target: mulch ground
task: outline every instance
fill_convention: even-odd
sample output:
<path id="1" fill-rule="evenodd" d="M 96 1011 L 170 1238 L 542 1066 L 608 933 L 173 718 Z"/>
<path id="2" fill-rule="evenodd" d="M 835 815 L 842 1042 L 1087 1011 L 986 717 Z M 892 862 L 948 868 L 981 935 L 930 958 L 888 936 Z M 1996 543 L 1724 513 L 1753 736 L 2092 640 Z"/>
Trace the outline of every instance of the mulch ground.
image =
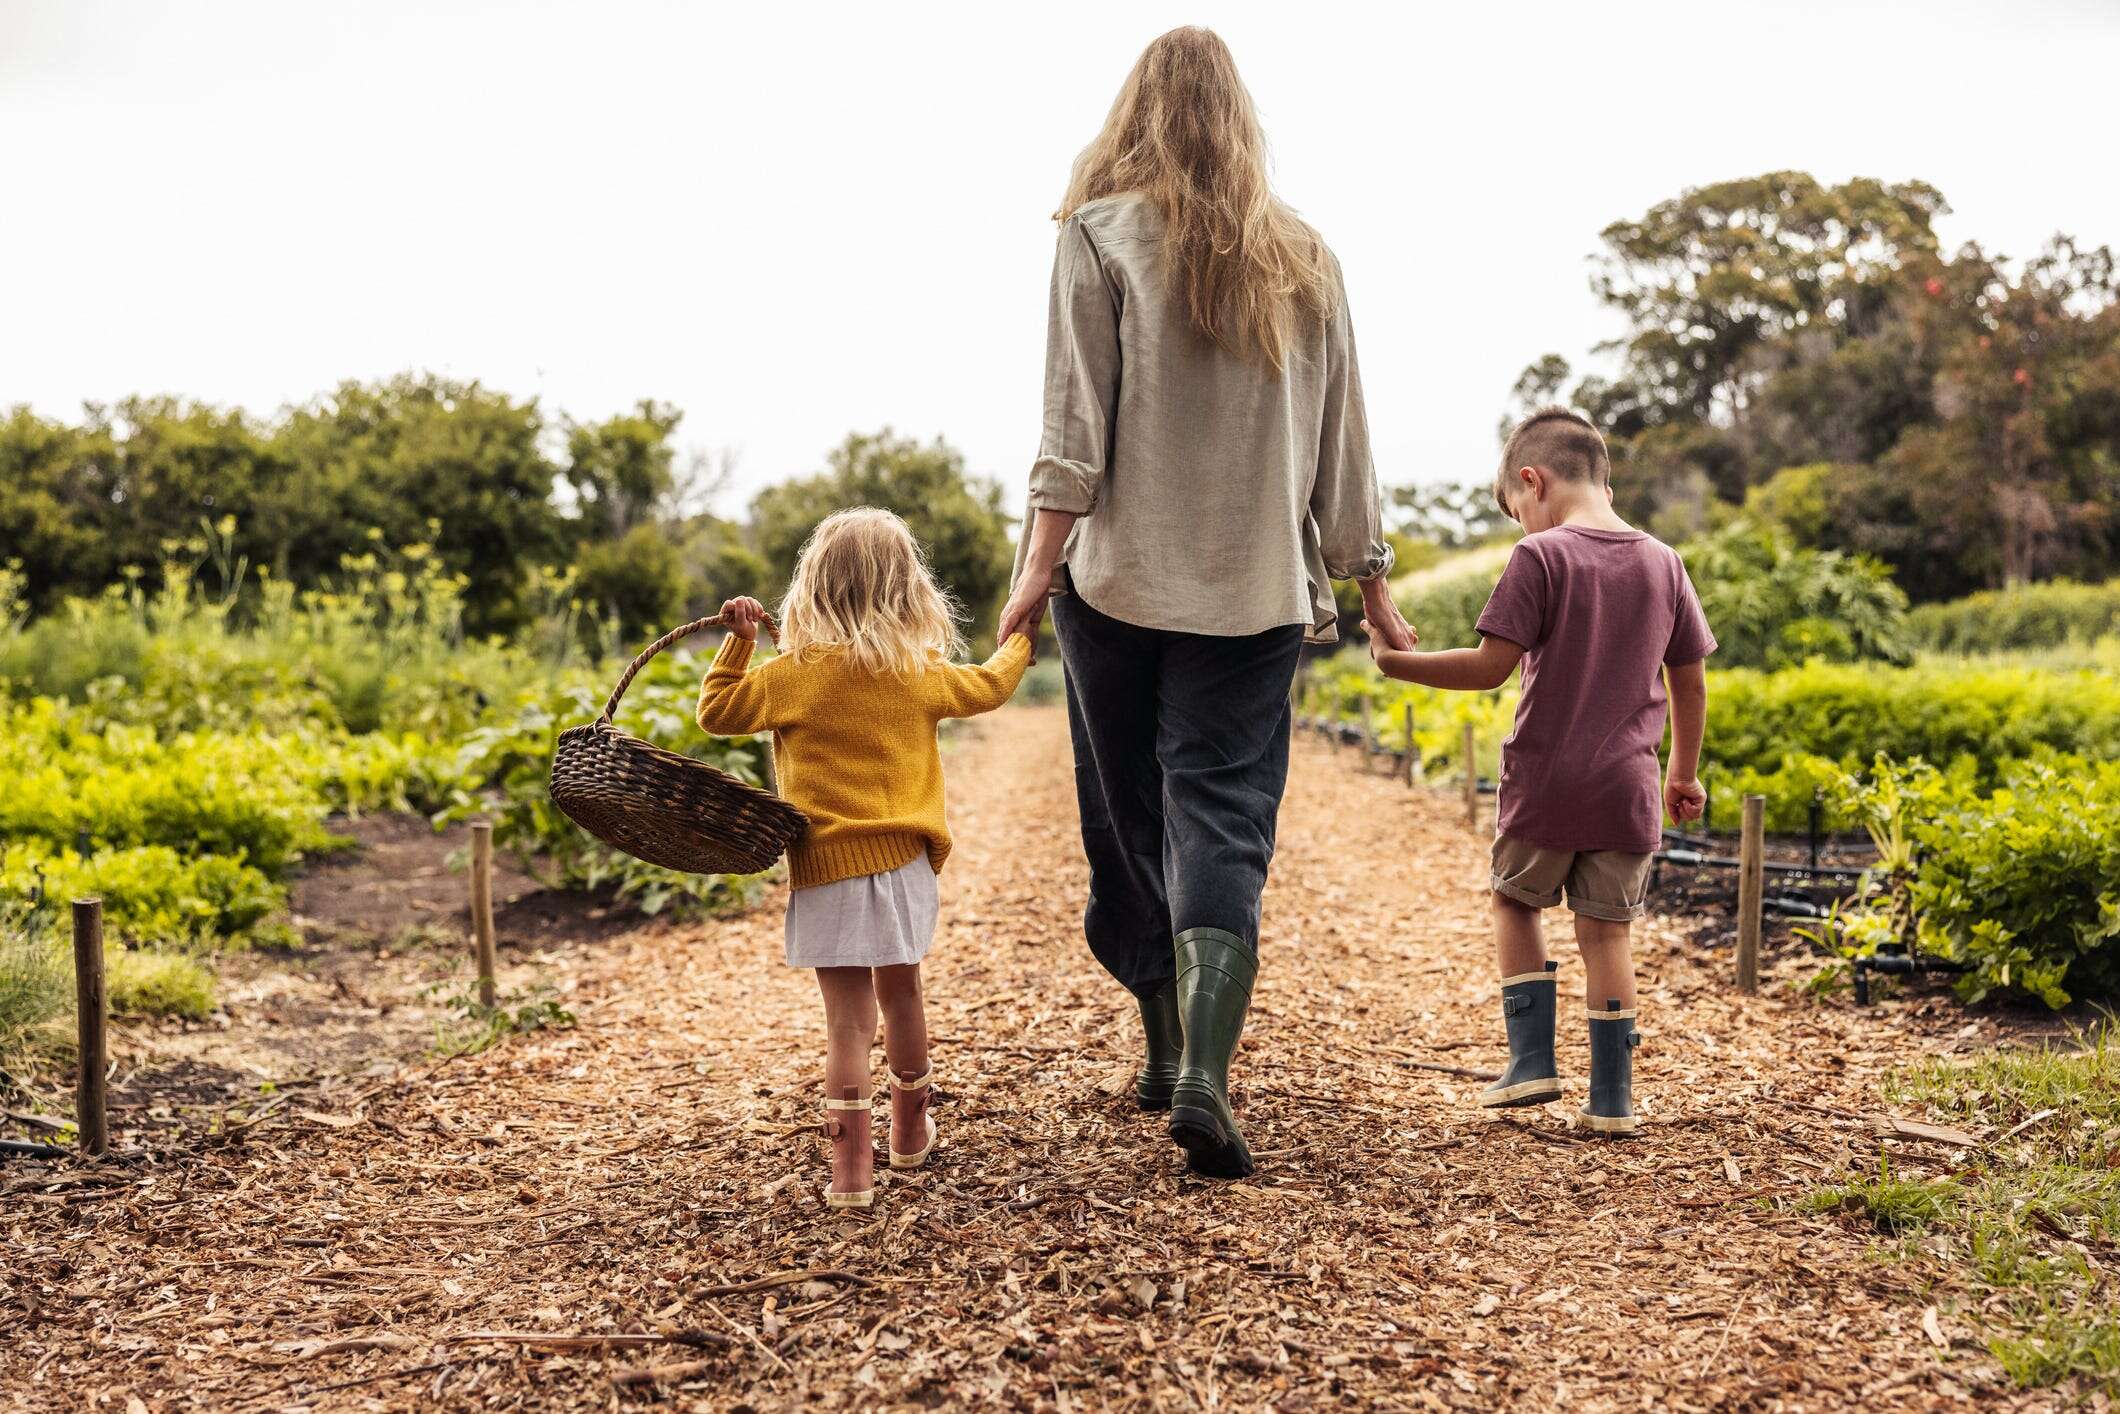
<path id="1" fill-rule="evenodd" d="M 747 915 L 546 948 L 528 963 L 580 1018 L 464 1059 L 418 1061 L 286 1089 L 212 1133 L 103 1162 L 0 1169 L 0 1402 L 20 1408 L 597 1408 L 659 1400 L 694 1408 L 941 1407 L 1076 1409 L 1907 1408 L 2052 1400 L 2011 1394 L 1948 1311 L 1927 1334 L 1924 1303 L 1846 1217 L 1796 1213 L 1791 1200 L 1877 1158 L 1875 1080 L 1892 1063 L 1987 1045 L 1995 1022 L 1905 1001 L 1868 1013 L 1795 995 L 1800 958 L 1778 961 L 1758 998 L 1733 992 L 1727 955 L 1698 945 L 1695 919 L 1655 917 L 1641 931 L 1640 1139 L 1595 1142 L 1569 1128 L 1585 1068 L 1579 968 L 1556 918 L 1568 1103 L 1496 1118 L 1470 1102 L 1503 1053 L 1488 955 L 1484 841 L 1453 796 L 1413 790 L 1300 741 L 1261 942 L 1265 965 L 1238 1070 L 1238 1105 L 1262 1172 L 1239 1184 L 1199 1181 L 1126 1093 L 1135 1021 L 1078 937 L 1083 885 L 1064 719 L 1051 707 L 999 713 L 956 739 L 949 768 L 957 836 L 929 980 L 943 1146 L 926 1171 L 890 1177 L 867 1215 L 828 1212 L 818 1119 L 819 1017 L 811 979 L 780 965 L 778 893 Z"/>

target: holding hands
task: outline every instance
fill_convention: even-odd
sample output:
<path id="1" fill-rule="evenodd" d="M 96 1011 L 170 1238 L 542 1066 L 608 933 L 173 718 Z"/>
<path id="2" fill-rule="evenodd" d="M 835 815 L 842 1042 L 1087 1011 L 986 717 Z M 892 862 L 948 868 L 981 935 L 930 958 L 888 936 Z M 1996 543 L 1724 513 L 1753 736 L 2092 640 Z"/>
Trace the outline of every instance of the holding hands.
<path id="1" fill-rule="evenodd" d="M 1406 621 L 1391 595 L 1387 579 L 1381 575 L 1373 579 L 1357 581 L 1363 600 L 1362 630 L 1368 639 L 1373 659 L 1383 651 L 1412 651 L 1418 643 L 1418 635 Z"/>

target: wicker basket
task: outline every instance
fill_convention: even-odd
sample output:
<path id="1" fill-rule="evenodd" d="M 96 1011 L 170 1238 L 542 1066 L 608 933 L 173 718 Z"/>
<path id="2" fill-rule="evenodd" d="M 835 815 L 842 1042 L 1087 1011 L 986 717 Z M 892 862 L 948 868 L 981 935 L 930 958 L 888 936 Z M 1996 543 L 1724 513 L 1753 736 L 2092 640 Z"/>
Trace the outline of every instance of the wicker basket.
<path id="1" fill-rule="evenodd" d="M 596 721 L 563 731 L 558 740 L 550 781 L 551 799 L 565 815 L 604 843 L 644 861 L 683 872 L 749 874 L 769 868 L 808 827 L 807 816 L 773 793 L 755 788 L 704 762 L 671 752 L 618 730 L 611 720 L 636 674 L 662 649 L 724 621 L 715 615 L 677 627 L 647 647 L 626 670 Z"/>

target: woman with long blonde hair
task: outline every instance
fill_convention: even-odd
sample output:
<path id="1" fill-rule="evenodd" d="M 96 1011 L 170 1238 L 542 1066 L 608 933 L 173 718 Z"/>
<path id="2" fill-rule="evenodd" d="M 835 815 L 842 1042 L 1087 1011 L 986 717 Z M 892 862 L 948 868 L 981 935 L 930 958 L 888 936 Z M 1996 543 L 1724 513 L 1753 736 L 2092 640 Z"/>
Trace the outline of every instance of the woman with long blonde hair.
<path id="1" fill-rule="evenodd" d="M 1049 600 L 1065 665 L 1084 843 L 1092 871 L 1084 929 L 1095 956 L 1137 999 L 1147 1052 L 1135 1085 L 1142 1108 L 1169 1111 L 1169 1131 L 1198 1173 L 1236 1178 L 1254 1167 L 1228 1099 L 1227 1077 L 1257 971 L 1259 910 L 1287 768 L 1291 683 L 1302 643 L 1336 636 L 1332 579 L 1358 579 L 1368 621 L 1388 645 L 1410 648 L 1414 639 L 1388 594 L 1389 565 L 1340 266 L 1320 236 L 1272 193 L 1257 115 L 1227 46 L 1209 30 L 1184 27 L 1153 40 L 1127 77 L 1101 131 L 1077 159 L 1063 202 L 1051 291 L 1042 447 L 1030 474 L 1030 516 L 1000 632 L 1036 634 Z"/>
<path id="2" fill-rule="evenodd" d="M 905 522 L 887 510 L 857 507 L 825 518 L 805 543 L 778 616 L 779 655 L 753 671 L 748 666 L 765 610 L 754 598 L 729 599 L 721 610 L 730 631 L 702 685 L 697 716 L 703 730 L 731 736 L 769 731 L 781 793 L 808 816 L 809 827 L 790 849 L 785 946 L 788 965 L 816 969 L 826 1015 L 826 1133 L 834 1148 L 828 1206 L 866 1209 L 874 1198 L 869 1059 L 881 1007 L 892 1096 L 888 1151 L 894 1169 L 919 1168 L 934 1148 L 937 1127 L 927 1108 L 931 1076 L 920 969 L 937 925 L 937 877 L 951 849 L 936 728 L 940 720 L 992 711 L 1012 696 L 1031 655 L 1027 637 L 1009 638 L 984 666 L 957 665 L 950 658 L 961 646 L 957 608 L 937 584 Z"/>

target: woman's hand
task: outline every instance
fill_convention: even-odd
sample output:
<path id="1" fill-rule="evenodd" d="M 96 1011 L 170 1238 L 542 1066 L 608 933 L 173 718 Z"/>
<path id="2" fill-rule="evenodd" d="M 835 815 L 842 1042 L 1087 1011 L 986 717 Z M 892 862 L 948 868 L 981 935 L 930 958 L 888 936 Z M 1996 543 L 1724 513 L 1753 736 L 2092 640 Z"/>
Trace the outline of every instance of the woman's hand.
<path id="1" fill-rule="evenodd" d="M 1043 508 L 1033 510 L 1026 534 L 1028 541 L 1021 557 L 1021 567 L 997 628 L 997 643 L 1006 643 L 1016 632 L 1026 635 L 1032 643 L 1031 662 L 1035 663 L 1039 632 L 1054 577 L 1069 535 L 1079 517 L 1072 513 Z"/>
<path id="2" fill-rule="evenodd" d="M 764 606 L 754 598 L 741 596 L 725 600 L 721 610 L 721 615 L 728 630 L 738 636 L 755 642 L 759 626 L 764 622 L 767 616 Z"/>
<path id="3" fill-rule="evenodd" d="M 1378 649 L 1412 651 L 1418 643 L 1418 636 L 1404 618 L 1391 594 L 1387 578 L 1380 575 L 1375 578 L 1357 581 L 1363 601 L 1363 629 L 1370 637 L 1373 655 Z"/>
<path id="4" fill-rule="evenodd" d="M 1027 564 L 1001 614 L 996 637 L 997 644 L 1006 644 L 1013 635 L 1020 633 L 1028 637 L 1032 645 L 1032 661 L 1036 662 L 1036 649 L 1041 625 L 1052 583 L 1053 573 L 1051 569 L 1040 570 L 1034 564 Z"/>

